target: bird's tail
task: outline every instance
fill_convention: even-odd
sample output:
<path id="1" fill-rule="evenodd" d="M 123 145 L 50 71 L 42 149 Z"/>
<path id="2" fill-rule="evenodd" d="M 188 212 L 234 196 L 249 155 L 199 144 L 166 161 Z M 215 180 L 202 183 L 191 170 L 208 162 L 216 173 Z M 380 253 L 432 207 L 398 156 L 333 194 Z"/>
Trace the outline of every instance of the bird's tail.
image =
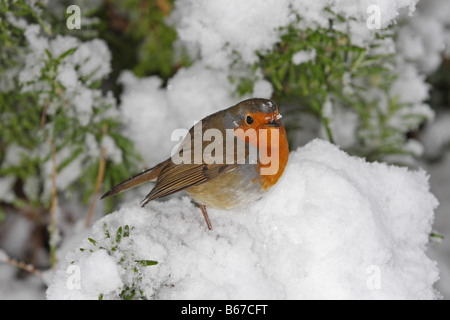
<path id="1" fill-rule="evenodd" d="M 165 161 L 149 169 L 143 171 L 138 174 L 133 176 L 126 180 L 115 186 L 109 191 L 104 194 L 101 198 L 102 199 L 106 197 L 115 195 L 121 192 L 138 186 L 145 182 L 150 181 L 155 181 L 159 175 L 161 171 L 167 163 L 167 161 Z"/>

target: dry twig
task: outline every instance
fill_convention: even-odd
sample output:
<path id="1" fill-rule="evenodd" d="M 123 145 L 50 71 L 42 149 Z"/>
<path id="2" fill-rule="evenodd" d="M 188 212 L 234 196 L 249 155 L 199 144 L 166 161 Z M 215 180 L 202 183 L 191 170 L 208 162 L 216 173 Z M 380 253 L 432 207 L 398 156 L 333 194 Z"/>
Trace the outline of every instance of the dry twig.
<path id="1" fill-rule="evenodd" d="M 85 226 L 89 227 L 90 224 L 92 219 L 95 207 L 96 201 L 98 197 L 101 185 L 103 181 L 105 165 L 106 161 L 106 151 L 104 146 L 102 146 L 101 149 L 101 155 L 96 183 L 94 194 L 88 214 Z M 106 135 L 107 131 L 107 127 L 106 123 L 103 127 L 103 137 Z"/>
<path id="2" fill-rule="evenodd" d="M 11 258 L 7 255 L 4 251 L 0 250 L 0 262 L 4 262 L 20 269 L 42 278 L 43 274 L 40 270 L 36 269 L 33 265 L 24 263 Z"/>

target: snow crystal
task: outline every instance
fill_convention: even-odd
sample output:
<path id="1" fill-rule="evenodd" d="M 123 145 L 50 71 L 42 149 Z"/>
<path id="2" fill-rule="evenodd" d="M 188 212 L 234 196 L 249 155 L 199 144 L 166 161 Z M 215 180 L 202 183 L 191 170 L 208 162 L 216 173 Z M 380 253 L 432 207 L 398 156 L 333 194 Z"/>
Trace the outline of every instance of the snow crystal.
<path id="1" fill-rule="evenodd" d="M 78 81 L 78 76 L 75 70 L 74 66 L 66 64 L 60 64 L 62 65 L 58 66 L 59 71 L 56 77 L 56 81 L 57 80 L 67 89 L 75 89 L 79 82 Z"/>
<path id="2" fill-rule="evenodd" d="M 15 180 L 14 176 L 10 175 L 11 176 L 6 176 L 1 178 L 0 181 L 0 199 L 6 202 L 9 202 L 14 200 L 14 195 L 12 191 L 13 189 L 13 184 Z"/>
<path id="3" fill-rule="evenodd" d="M 434 16 L 430 18 L 419 15 L 411 20 L 409 24 L 400 29 L 397 42 L 399 52 L 405 56 L 405 58 L 411 61 L 418 61 L 420 69 L 426 73 L 430 73 L 436 70 L 439 66 L 442 59 L 441 55 L 445 48 L 444 43 L 444 26 L 438 21 L 434 20 Z"/>
<path id="4" fill-rule="evenodd" d="M 279 40 L 278 28 L 285 25 L 294 18 L 289 7 L 290 0 L 269 0 L 262 3 L 256 0 L 250 1 L 244 1 L 234 0 L 225 2 L 216 0 L 194 0 L 181 0 L 176 2 L 170 20 L 176 27 L 179 37 L 192 53 L 199 52 L 204 63 L 218 69 L 227 69 L 234 51 L 239 54 L 245 63 L 252 63 L 256 61 L 257 57 L 255 52 L 268 50 Z"/>
<path id="5" fill-rule="evenodd" d="M 85 87 L 81 87 L 77 93 L 73 96 L 73 102 L 77 110 L 77 115 L 76 115 L 82 126 L 86 126 L 88 124 L 93 112 L 94 96 L 94 91 Z"/>
<path id="6" fill-rule="evenodd" d="M 444 150 L 446 145 L 450 145 L 450 112 L 440 114 L 433 123 L 428 125 L 421 136 L 421 140 L 423 143 L 425 149 L 424 152 L 427 157 L 431 158 L 435 158 L 439 157 Z"/>
<path id="7" fill-rule="evenodd" d="M 333 106 L 331 102 L 327 101 L 324 105 L 325 112 L 324 116 L 328 117 L 329 121 L 329 127 L 333 134 L 334 142 L 339 146 L 345 149 L 351 148 L 353 146 L 357 143 L 357 135 L 356 133 L 358 129 L 358 116 L 353 110 L 344 108 L 337 104 Z M 326 128 L 321 124 L 319 137 L 327 137 Z"/>
<path id="8" fill-rule="evenodd" d="M 0 249 L 0 263 L 5 263 L 7 262 L 9 258 L 7 254 L 4 251 Z"/>
<path id="9" fill-rule="evenodd" d="M 26 29 L 28 25 L 25 19 L 16 17 L 11 11 L 6 11 L 5 14 L 6 20 L 12 25 L 17 28 L 23 29 L 24 30 Z"/>
<path id="10" fill-rule="evenodd" d="M 310 0 L 306 1 L 282 0 L 270 0 L 262 3 L 256 0 L 240 1 L 236 0 L 224 2 L 217 0 L 178 0 L 169 20 L 177 30 L 180 40 L 194 59 L 200 58 L 203 63 L 215 69 L 226 70 L 237 56 L 245 63 L 251 64 L 257 60 L 256 52 L 264 53 L 269 50 L 279 41 L 280 29 L 291 24 L 297 25 L 301 29 L 311 28 L 316 26 L 327 27 L 330 14 L 323 9 L 328 8 L 347 19 L 345 22 L 336 21 L 333 27 L 349 34 L 353 44 L 365 47 L 375 39 L 377 33 L 367 27 L 370 14 L 368 7 L 375 6 L 379 12 L 380 24 L 377 29 L 383 29 L 396 22 L 402 10 L 406 8 L 409 14 L 414 13 L 417 0 L 368 0 L 352 1 L 345 0 L 323 1 Z M 296 21 L 296 13 L 301 17 L 300 21 Z"/>
<path id="11" fill-rule="evenodd" d="M 424 153 L 424 146 L 418 141 L 414 139 L 409 139 L 404 146 L 404 150 L 408 152 L 411 152 L 414 156 L 419 157 Z"/>
<path id="12" fill-rule="evenodd" d="M 30 45 L 33 51 L 37 52 L 42 53 L 48 48 L 48 40 L 44 37 L 39 36 L 40 30 L 40 26 L 36 24 L 32 24 L 27 27 L 27 28 L 24 33 L 25 37 Z"/>
<path id="13" fill-rule="evenodd" d="M 79 73 L 85 77 L 89 77 L 88 83 L 94 82 L 101 79 L 105 78 L 111 71 L 111 53 L 108 48 L 106 44 L 103 40 L 97 39 L 81 43 L 73 55 L 73 59 L 76 64 L 80 65 Z"/>
<path id="14" fill-rule="evenodd" d="M 6 153 L 3 160 L 5 166 L 13 166 L 18 164 L 22 162 L 22 159 L 28 152 L 29 151 L 25 148 L 16 144 L 10 144 L 7 149 Z"/>
<path id="15" fill-rule="evenodd" d="M 51 53 L 53 57 L 58 57 L 62 55 L 64 53 L 71 49 L 77 48 L 80 44 L 80 40 L 76 38 L 71 36 L 67 36 L 57 35 L 56 37 L 49 42 L 49 48 L 48 48 Z"/>
<path id="16" fill-rule="evenodd" d="M 99 249 L 88 256 L 84 257 L 78 261 L 76 265 L 69 265 L 66 270 L 62 271 L 67 278 L 65 282 L 60 284 L 64 288 L 68 290 L 64 296 L 60 296 L 59 299 L 98 299 L 100 294 L 106 294 L 118 290 L 122 283 L 118 269 L 114 260 L 109 256 L 105 250 Z M 58 288 L 53 287 L 48 289 L 49 295 L 54 290 Z"/>
<path id="17" fill-rule="evenodd" d="M 296 53 L 292 56 L 292 62 L 296 65 L 298 65 L 309 61 L 313 61 L 316 57 L 316 50 L 314 49 L 310 49 L 312 50 L 302 50 Z"/>
<path id="18" fill-rule="evenodd" d="M 95 136 L 91 133 L 86 133 L 84 144 L 86 148 L 86 154 L 90 157 L 95 158 L 99 158 L 101 153 L 100 154 L 101 147 L 97 141 Z"/>
<path id="19" fill-rule="evenodd" d="M 122 162 L 122 153 L 120 148 L 115 144 L 114 140 L 111 136 L 107 135 L 102 138 L 101 144 L 103 148 L 104 146 L 106 153 L 106 157 L 110 159 L 115 163 L 117 163 L 117 164 Z"/>
<path id="20" fill-rule="evenodd" d="M 147 297 L 158 299 L 309 299 L 322 298 L 361 299 L 434 299 L 440 296 L 432 287 L 438 278 L 437 265 L 425 255 L 437 200 L 429 191 L 428 178 L 423 170 L 415 171 L 379 163 L 367 163 L 363 159 L 350 156 L 324 140 L 315 140 L 291 153 L 289 163 L 282 178 L 266 197 L 245 210 L 225 211 L 209 209 L 209 215 L 213 225 L 213 231 L 207 230 L 199 209 L 186 197 L 151 202 L 143 209 L 137 204 L 130 204 L 98 221 L 91 230 L 91 236 L 98 241 L 105 238 L 105 225 L 115 230 L 119 226 L 129 225 L 129 242 L 122 241 L 122 249 L 133 253 L 137 259 L 158 260 L 158 265 L 144 267 L 138 289 Z M 47 294 L 48 299 L 97 298 L 99 294 L 110 292 L 111 297 L 131 281 L 119 252 L 109 255 L 102 249 L 96 247 L 92 253 L 87 250 L 81 252 L 77 247 L 69 253 L 50 284 Z M 81 270 L 81 289 L 68 288 L 67 283 L 69 275 L 66 271 L 69 266 L 79 266 Z"/>
<path id="21" fill-rule="evenodd" d="M 160 88 L 161 84 L 161 80 L 156 77 L 152 77 L 140 79 L 137 78 L 129 72 L 123 72 L 118 81 L 123 85 L 124 90 L 121 97 L 120 111 L 122 114 L 122 121 L 125 127 L 124 131 L 124 135 L 131 139 L 136 148 L 140 153 L 148 166 L 153 166 L 159 161 L 164 160 L 164 156 L 168 156 L 170 149 L 168 145 L 171 130 L 175 129 L 177 125 L 175 121 L 176 117 L 169 117 L 172 111 L 169 107 L 166 96 Z"/>
<path id="22" fill-rule="evenodd" d="M 419 74 L 412 64 L 406 63 L 398 66 L 398 78 L 395 80 L 390 89 L 390 95 L 394 97 L 397 96 L 400 103 L 416 103 L 419 101 L 423 101 L 428 98 L 429 84 L 425 83 L 423 75 Z"/>
<path id="23" fill-rule="evenodd" d="M 108 293 L 117 289 L 122 283 L 115 263 L 105 250 L 99 249 L 101 250 L 96 251 L 80 264 L 80 267 L 82 279 L 82 286 L 86 288 L 88 292 L 91 291 L 96 295 L 95 299 L 99 293 Z"/>
<path id="24" fill-rule="evenodd" d="M 83 156 L 79 156 L 74 159 L 61 170 L 57 173 L 56 180 L 56 185 L 59 190 L 66 190 L 69 186 L 77 181 L 81 175 L 84 169 L 83 162 Z M 57 159 L 57 162 L 62 162 L 62 161 Z M 47 182 L 45 185 L 47 186 Z"/>
<path id="25" fill-rule="evenodd" d="M 254 97 L 264 98 L 269 99 L 272 97 L 273 89 L 272 85 L 269 81 L 265 80 L 259 80 L 255 82 L 252 95 Z"/>

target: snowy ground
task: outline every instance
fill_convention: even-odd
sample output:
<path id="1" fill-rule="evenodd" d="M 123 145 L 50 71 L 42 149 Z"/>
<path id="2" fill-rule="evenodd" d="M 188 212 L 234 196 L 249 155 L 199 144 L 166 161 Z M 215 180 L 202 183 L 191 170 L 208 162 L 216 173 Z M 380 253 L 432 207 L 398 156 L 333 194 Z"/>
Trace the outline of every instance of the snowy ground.
<path id="1" fill-rule="evenodd" d="M 450 152 L 443 161 L 426 167 L 430 176 L 431 190 L 441 203 L 437 209 L 433 229 L 446 236 L 444 242 L 425 245 L 431 221 L 434 198 L 428 193 L 425 175 L 381 164 L 367 164 L 361 159 L 350 157 L 325 142 L 316 141 L 292 154 L 287 174 L 267 199 L 248 210 L 230 213 L 211 210 L 210 215 L 214 225 L 212 233 L 207 231 L 199 211 L 187 198 L 153 203 L 143 210 L 137 206 L 139 198 L 134 195 L 122 209 L 98 221 L 92 230 L 83 230 L 82 226 L 77 227 L 78 234 L 61 249 L 60 260 L 69 253 L 47 293 L 50 298 L 96 298 L 101 290 L 113 296 L 116 288 L 128 280 L 121 269 L 111 262 L 119 257 L 99 253 L 94 256 L 84 255 L 78 248 L 96 248 L 87 238 L 98 240 L 104 237 L 103 223 L 107 224 L 114 235 L 119 225 L 135 226 L 130 232 L 131 248 L 143 259 L 159 260 L 158 266 L 147 266 L 143 270 L 150 295 L 160 298 L 210 298 L 212 290 L 217 298 L 331 298 L 433 298 L 437 295 L 430 289 L 437 276 L 437 269 L 431 260 L 438 262 L 439 278 L 434 286 L 446 300 L 450 297 L 450 233 L 448 216 L 450 209 Z M 17 269 L 1 263 L 0 299 L 44 299 L 47 286 L 36 275 L 13 281 Z M 72 260 L 86 270 L 89 287 L 71 291 L 67 286 L 68 277 L 73 275 L 68 268 Z M 99 283 L 91 280 L 106 274 L 113 278 Z M 93 268 L 88 265 L 99 263 L 107 270 Z M 48 282 L 55 275 L 51 273 L 46 278 Z M 398 226 L 390 231 L 387 225 Z"/>
<path id="2" fill-rule="evenodd" d="M 165 202 L 152 202 L 145 208 L 128 204 L 97 222 L 86 239 L 70 250 L 51 282 L 47 294 L 49 299 L 77 299 L 118 298 L 120 294 L 132 288 L 143 296 L 158 299 L 420 299 L 432 299 L 440 296 L 432 287 L 438 277 L 437 265 L 425 255 L 437 200 L 429 191 L 426 173 L 379 163 L 367 163 L 363 159 L 350 156 L 324 140 L 315 140 L 291 153 L 286 173 L 270 194 L 247 209 L 228 212 L 209 210 L 214 228 L 212 232 L 207 230 L 199 210 L 186 197 Z M 141 266 L 138 261 L 157 260 L 157 265 Z"/>

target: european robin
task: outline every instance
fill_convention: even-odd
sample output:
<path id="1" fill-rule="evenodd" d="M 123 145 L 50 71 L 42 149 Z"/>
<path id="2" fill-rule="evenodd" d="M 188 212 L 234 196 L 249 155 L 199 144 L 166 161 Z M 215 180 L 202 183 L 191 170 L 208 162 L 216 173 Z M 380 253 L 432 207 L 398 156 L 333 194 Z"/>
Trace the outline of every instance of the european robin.
<path id="1" fill-rule="evenodd" d="M 171 157 L 155 166 L 140 173 L 117 185 L 102 196 L 102 198 L 120 193 L 148 181 L 156 181 L 156 185 L 141 202 L 143 207 L 151 200 L 159 198 L 184 190 L 199 206 L 209 229 L 212 229 L 205 207 L 224 209 L 243 208 L 260 199 L 281 177 L 288 161 L 289 153 L 286 131 L 280 121 L 281 116 L 275 103 L 267 99 L 253 98 L 241 102 L 233 106 L 207 116 L 192 127 Z"/>

